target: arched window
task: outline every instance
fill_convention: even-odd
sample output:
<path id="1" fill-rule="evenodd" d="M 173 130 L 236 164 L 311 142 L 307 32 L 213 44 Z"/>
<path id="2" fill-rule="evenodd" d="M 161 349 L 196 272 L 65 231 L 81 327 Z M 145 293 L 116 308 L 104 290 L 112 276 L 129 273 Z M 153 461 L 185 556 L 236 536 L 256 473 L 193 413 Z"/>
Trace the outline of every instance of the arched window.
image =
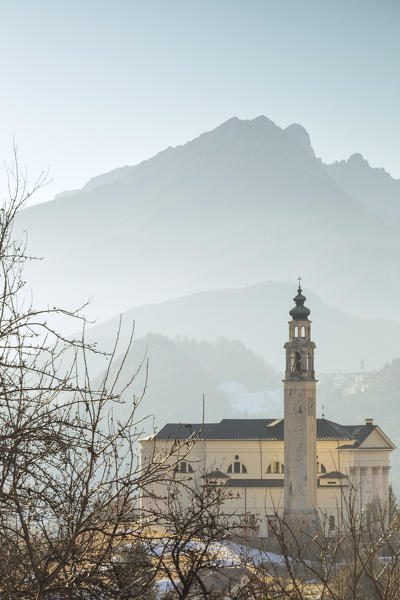
<path id="1" fill-rule="evenodd" d="M 191 465 L 188 462 L 184 461 L 180 461 L 175 467 L 175 472 L 182 473 L 193 473 L 193 469 Z"/>
<path id="2" fill-rule="evenodd" d="M 284 465 L 278 461 L 274 461 L 268 465 L 266 473 L 277 474 L 284 473 Z"/>
<path id="3" fill-rule="evenodd" d="M 243 464 L 238 461 L 234 461 L 236 462 L 231 463 L 228 468 L 227 473 L 231 474 L 234 473 L 236 474 L 241 473 L 247 473 L 247 470 L 244 464 Z"/>
<path id="4" fill-rule="evenodd" d="M 326 467 L 321 463 L 317 461 L 317 472 L 318 474 L 322 473 L 326 473 Z"/>
<path id="5" fill-rule="evenodd" d="M 335 519 L 334 515 L 330 515 L 329 520 L 329 530 L 332 531 L 335 529 Z"/>
<path id="6" fill-rule="evenodd" d="M 301 357 L 299 352 L 292 352 L 291 357 L 291 372 L 300 372 L 301 370 Z"/>

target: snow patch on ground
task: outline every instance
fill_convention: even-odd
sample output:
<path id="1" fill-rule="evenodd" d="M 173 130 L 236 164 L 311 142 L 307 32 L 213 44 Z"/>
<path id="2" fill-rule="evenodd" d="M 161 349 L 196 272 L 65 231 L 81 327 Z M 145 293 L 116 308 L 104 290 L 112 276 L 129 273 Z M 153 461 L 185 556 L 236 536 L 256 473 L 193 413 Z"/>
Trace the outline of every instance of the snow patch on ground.
<path id="1" fill-rule="evenodd" d="M 247 547 L 233 542 L 216 542 L 208 546 L 208 555 L 214 558 L 215 566 L 246 566 L 252 564 L 259 564 L 263 563 L 284 566 L 285 562 L 284 557 L 278 554 Z M 169 540 L 159 539 L 156 544 L 146 543 L 148 553 L 154 556 L 159 556 L 162 554 L 169 554 L 168 546 Z M 196 541 L 192 541 L 182 546 L 182 553 L 196 549 L 200 552 L 204 550 L 204 543 Z"/>
<path id="2" fill-rule="evenodd" d="M 234 411 L 239 412 L 246 412 L 252 415 L 262 412 L 266 414 L 266 418 L 281 414 L 283 406 L 283 394 L 281 388 L 270 390 L 264 390 L 253 392 L 249 392 L 241 383 L 232 381 L 220 383 L 218 390 L 224 393 L 228 398 Z"/>

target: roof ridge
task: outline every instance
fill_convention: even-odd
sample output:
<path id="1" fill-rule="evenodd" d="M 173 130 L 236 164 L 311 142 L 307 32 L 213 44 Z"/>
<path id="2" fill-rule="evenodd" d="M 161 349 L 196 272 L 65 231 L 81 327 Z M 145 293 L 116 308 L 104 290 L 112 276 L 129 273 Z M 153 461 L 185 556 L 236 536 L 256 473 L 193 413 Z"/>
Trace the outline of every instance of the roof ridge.
<path id="1" fill-rule="evenodd" d="M 269 418 L 247 419 L 240 418 L 232 419 L 227 418 L 215 423 L 194 424 L 182 423 L 168 423 L 155 435 L 155 439 L 172 439 L 176 436 L 180 439 L 185 439 L 197 434 L 200 440 L 241 441 L 263 440 L 268 441 L 284 441 L 284 419 L 273 419 Z M 344 425 L 327 419 L 317 418 L 317 440 L 332 441 L 350 441 L 355 442 L 355 447 L 368 437 L 369 433 L 379 426 L 375 423 L 372 427 L 365 425 Z"/>

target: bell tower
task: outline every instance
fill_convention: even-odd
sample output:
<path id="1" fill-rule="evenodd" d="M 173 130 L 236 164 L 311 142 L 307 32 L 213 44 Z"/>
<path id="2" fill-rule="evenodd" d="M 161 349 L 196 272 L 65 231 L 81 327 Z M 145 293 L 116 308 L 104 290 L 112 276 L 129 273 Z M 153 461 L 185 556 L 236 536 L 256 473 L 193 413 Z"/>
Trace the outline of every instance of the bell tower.
<path id="1" fill-rule="evenodd" d="M 289 340 L 284 346 L 286 353 L 286 365 L 284 386 L 284 518 L 296 521 L 302 521 L 308 517 L 314 516 L 317 504 L 316 439 L 316 383 L 314 367 L 314 353 L 315 345 L 311 338 L 311 322 L 308 318 L 311 311 L 304 305 L 306 298 L 302 293 L 300 277 L 298 292 L 294 299 L 295 305 L 289 312 L 291 319 L 289 323 Z"/>

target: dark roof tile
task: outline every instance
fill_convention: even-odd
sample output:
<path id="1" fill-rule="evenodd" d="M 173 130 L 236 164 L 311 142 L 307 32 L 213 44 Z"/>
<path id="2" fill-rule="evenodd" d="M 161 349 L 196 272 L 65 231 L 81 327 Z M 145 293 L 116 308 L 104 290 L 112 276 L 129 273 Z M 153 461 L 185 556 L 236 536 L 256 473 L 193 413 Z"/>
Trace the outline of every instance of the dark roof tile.
<path id="1" fill-rule="evenodd" d="M 195 437 L 199 436 L 199 439 L 209 439 L 210 432 L 217 425 L 213 423 L 197 424 L 167 423 L 154 437 L 155 440 L 182 440 L 190 438 L 191 436 Z"/>
<path id="2" fill-rule="evenodd" d="M 349 433 L 353 439 L 356 439 L 355 447 L 358 447 L 369 435 L 376 427 L 376 425 L 347 425 L 343 426 Z"/>
<path id="3" fill-rule="evenodd" d="M 267 440 L 284 441 L 284 420 L 268 419 L 224 419 L 219 423 L 201 424 L 181 424 L 173 423 L 165 425 L 156 435 L 154 439 L 159 440 L 177 439 L 181 440 L 198 435 L 200 440 Z M 317 440 L 347 441 L 356 440 L 358 446 L 367 436 L 371 430 L 371 426 L 345 426 L 326 419 L 317 419 Z"/>

